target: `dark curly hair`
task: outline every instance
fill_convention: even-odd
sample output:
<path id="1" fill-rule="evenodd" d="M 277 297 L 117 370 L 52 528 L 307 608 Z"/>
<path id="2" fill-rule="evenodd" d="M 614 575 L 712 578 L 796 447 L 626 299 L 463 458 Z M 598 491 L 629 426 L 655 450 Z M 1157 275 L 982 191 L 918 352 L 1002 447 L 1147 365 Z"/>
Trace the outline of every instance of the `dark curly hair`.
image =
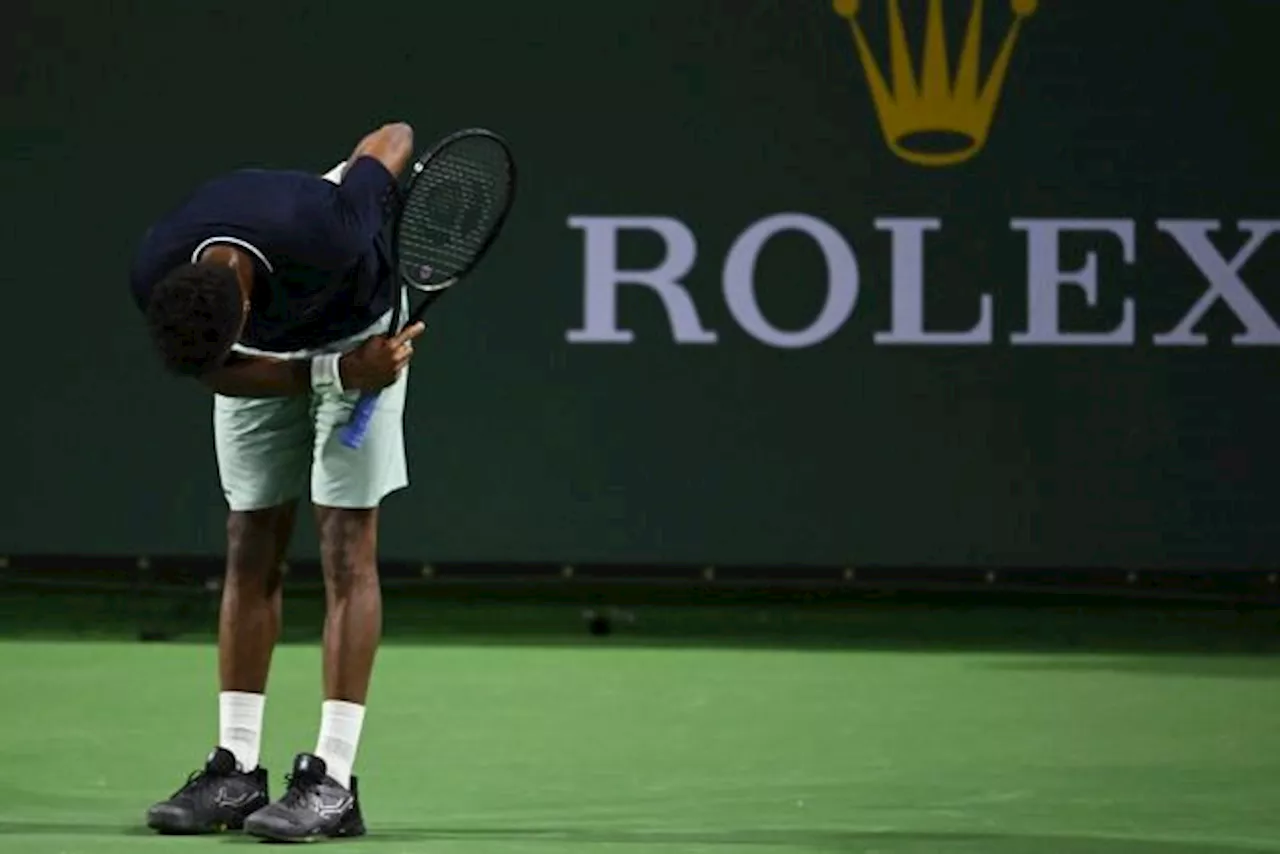
<path id="1" fill-rule="evenodd" d="M 240 332 L 244 311 L 242 295 L 236 273 L 224 264 L 197 263 L 183 265 L 170 272 L 153 290 L 147 310 L 147 323 L 166 368 L 180 376 L 197 377 L 221 365 L 228 355 Z"/>

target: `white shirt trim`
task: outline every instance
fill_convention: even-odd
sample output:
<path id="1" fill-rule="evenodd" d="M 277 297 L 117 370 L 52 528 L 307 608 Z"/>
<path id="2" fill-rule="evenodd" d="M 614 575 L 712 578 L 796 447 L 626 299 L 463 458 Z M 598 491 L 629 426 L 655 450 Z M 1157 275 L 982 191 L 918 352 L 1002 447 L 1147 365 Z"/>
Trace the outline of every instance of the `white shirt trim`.
<path id="1" fill-rule="evenodd" d="M 295 351 L 265 351 L 239 343 L 233 345 L 232 350 L 243 355 L 265 357 L 284 360 L 301 360 L 328 353 L 345 353 L 354 348 L 372 335 L 385 333 L 389 326 L 391 312 L 389 311 L 366 329 L 346 338 L 313 348 Z"/>
<path id="2" fill-rule="evenodd" d="M 206 239 L 197 246 L 192 254 L 191 263 L 197 263 L 201 254 L 211 245 L 220 244 L 229 244 L 237 246 L 253 254 L 266 268 L 270 272 L 275 273 L 274 268 L 265 255 L 256 247 L 246 241 L 231 236 L 220 236 Z"/>
<path id="3" fill-rule="evenodd" d="M 328 353 L 347 353 L 372 335 L 388 333 L 392 312 L 388 310 L 372 324 L 359 332 L 345 338 L 312 348 L 294 351 L 268 351 L 257 349 L 241 343 L 234 344 L 232 350 L 242 355 L 266 357 L 287 360 L 302 360 Z M 408 309 L 408 296 L 402 291 L 400 321 L 403 325 Z"/>
<path id="4" fill-rule="evenodd" d="M 335 184 L 340 184 L 344 170 L 347 164 L 345 160 L 336 165 L 328 172 L 323 175 L 324 179 Z"/>

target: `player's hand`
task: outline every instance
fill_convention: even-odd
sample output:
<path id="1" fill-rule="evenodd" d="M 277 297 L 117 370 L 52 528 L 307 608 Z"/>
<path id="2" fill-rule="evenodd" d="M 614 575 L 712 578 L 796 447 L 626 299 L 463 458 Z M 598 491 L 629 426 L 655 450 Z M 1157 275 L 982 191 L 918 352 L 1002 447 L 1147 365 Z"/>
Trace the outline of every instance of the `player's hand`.
<path id="1" fill-rule="evenodd" d="M 413 355 L 413 342 L 425 329 L 425 324 L 419 321 L 394 336 L 374 335 L 339 360 L 339 370 L 343 387 L 348 390 L 365 391 L 378 391 L 394 383 Z"/>

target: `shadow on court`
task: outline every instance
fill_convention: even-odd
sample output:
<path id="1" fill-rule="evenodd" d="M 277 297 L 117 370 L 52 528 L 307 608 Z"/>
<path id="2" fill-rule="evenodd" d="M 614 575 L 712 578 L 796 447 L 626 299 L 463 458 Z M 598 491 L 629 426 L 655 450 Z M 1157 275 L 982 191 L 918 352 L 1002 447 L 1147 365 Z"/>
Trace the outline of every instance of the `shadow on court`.
<path id="1" fill-rule="evenodd" d="M 483 828 L 403 828 L 376 832 L 360 840 L 342 844 L 344 848 L 375 848 L 381 844 L 472 843 L 490 850 L 494 845 L 552 851 L 557 846 L 627 846 L 680 851 L 691 847 L 758 848 L 799 848 L 835 854 L 1064 854 L 1238 854 L 1279 849 L 1269 846 L 1203 841 L 1187 841 L 1096 836 L 854 830 L 756 829 L 690 831 L 561 828 L 557 829 Z M 128 837 L 155 837 L 150 831 L 107 824 L 66 824 L 0 821 L 0 836 L 54 836 L 101 837 L 104 841 Z M 216 842 L 234 847 L 262 845 L 258 840 L 235 834 L 218 838 Z"/>

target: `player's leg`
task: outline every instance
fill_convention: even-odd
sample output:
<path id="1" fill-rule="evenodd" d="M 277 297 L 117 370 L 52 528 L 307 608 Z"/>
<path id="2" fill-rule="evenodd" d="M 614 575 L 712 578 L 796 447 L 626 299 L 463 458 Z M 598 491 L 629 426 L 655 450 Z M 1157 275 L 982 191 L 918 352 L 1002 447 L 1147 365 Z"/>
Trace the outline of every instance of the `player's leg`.
<path id="1" fill-rule="evenodd" d="M 279 635 L 282 616 L 282 568 L 293 529 L 296 501 L 261 509 L 230 512 L 227 527 L 228 558 L 219 620 L 220 736 L 219 745 L 231 751 L 242 769 L 250 771 L 258 767 L 266 689 L 271 660 Z"/>
<path id="2" fill-rule="evenodd" d="M 258 765 L 268 672 L 280 625 L 282 564 L 293 527 L 296 503 L 306 485 L 312 439 L 312 426 L 307 399 L 246 399 L 215 397 L 215 437 L 220 477 L 230 508 L 227 524 L 227 562 L 219 629 L 219 740 L 204 764 L 175 794 L 148 810 L 148 826 L 166 833 L 206 833 L 241 827 L 246 818 L 269 802 L 267 771 Z"/>
<path id="3" fill-rule="evenodd" d="M 350 788 L 374 663 L 382 632 L 382 604 L 377 565 L 377 508 L 359 509 L 316 506 L 326 590 L 327 608 L 324 632 L 324 697 L 316 754 L 325 761 L 330 776 L 345 787 Z"/>
<path id="4" fill-rule="evenodd" d="M 386 495 L 407 485 L 402 419 L 407 372 L 381 394 L 364 443 L 357 451 L 342 446 L 337 433 L 349 418 L 357 394 L 323 396 L 316 401 L 316 445 L 312 476 L 312 495 L 315 502 L 327 596 L 324 648 L 325 701 L 322 705 L 320 731 L 315 752 L 299 754 L 295 761 L 290 791 L 278 802 L 252 816 L 245 826 L 248 832 L 270 839 L 286 840 L 363 835 L 365 830 L 360 807 L 357 778 L 353 772 L 363 728 L 366 703 L 382 627 L 382 606 L 377 564 L 378 507 Z"/>

